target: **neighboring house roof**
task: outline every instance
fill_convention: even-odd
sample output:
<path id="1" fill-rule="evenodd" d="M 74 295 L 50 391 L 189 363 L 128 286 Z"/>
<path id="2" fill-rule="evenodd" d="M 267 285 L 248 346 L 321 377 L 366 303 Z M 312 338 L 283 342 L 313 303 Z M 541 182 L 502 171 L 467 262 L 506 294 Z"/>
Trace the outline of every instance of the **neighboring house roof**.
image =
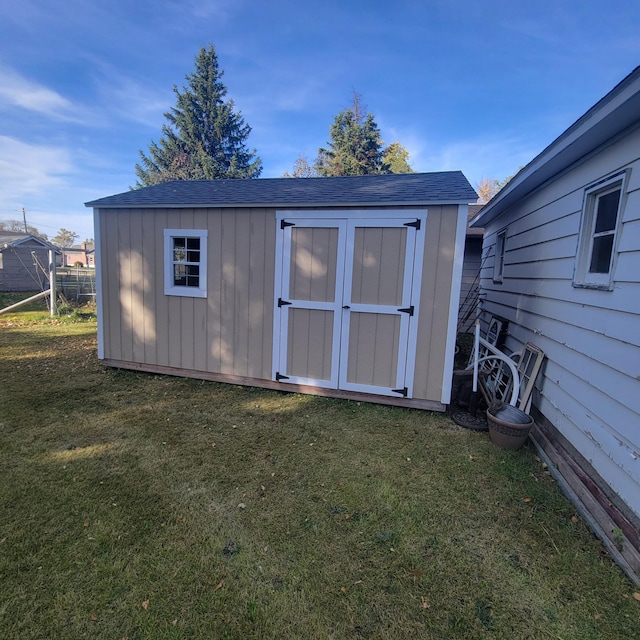
<path id="1" fill-rule="evenodd" d="M 47 249 L 52 249 L 59 253 L 58 249 L 43 239 L 33 235 L 23 234 L 18 232 L 0 231 L 0 252 L 10 247 L 17 247 L 24 244 L 31 243 L 36 243 Z"/>
<path id="2" fill-rule="evenodd" d="M 512 178 L 505 186 L 482 210 L 471 223 L 474 227 L 485 226 L 516 202 L 559 174 L 571 165 L 587 157 L 594 151 L 639 122 L 640 118 L 640 67 L 638 67 Z"/>
<path id="3" fill-rule="evenodd" d="M 468 225 L 466 233 L 466 237 L 482 237 L 484 232 L 484 228 L 474 228 L 469 226 L 471 222 L 475 217 L 482 209 L 484 205 L 473 204 L 468 206 Z"/>
<path id="4" fill-rule="evenodd" d="M 145 207 L 214 207 L 218 206 L 247 207 L 267 206 L 274 207 L 311 206 L 361 206 L 422 204 L 465 204 L 476 201 L 477 195 L 461 171 L 444 172 L 315 178 L 227 179 L 204 181 L 173 181 L 87 202 L 85 206 L 98 208 Z"/>

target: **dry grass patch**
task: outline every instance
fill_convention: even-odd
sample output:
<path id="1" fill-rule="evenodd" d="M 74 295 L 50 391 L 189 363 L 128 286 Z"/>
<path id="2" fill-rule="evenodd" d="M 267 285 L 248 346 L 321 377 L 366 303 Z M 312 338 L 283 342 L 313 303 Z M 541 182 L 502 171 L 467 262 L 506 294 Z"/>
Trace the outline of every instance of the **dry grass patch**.
<path id="1" fill-rule="evenodd" d="M 0 326 L 0 465 L 0 637 L 13 638 L 564 638 L 635 638 L 640 627 L 640 603 L 633 598 L 633 587 L 576 515 L 531 449 L 507 453 L 492 446 L 487 436 L 455 427 L 444 415 L 104 369 L 95 360 L 95 322 L 63 324 L 43 320 L 31 325 Z"/>

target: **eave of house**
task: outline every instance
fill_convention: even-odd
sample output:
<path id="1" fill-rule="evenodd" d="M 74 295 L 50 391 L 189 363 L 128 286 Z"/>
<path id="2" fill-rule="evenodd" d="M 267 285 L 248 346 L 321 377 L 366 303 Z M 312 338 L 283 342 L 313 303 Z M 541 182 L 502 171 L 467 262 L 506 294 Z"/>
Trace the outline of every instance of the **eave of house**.
<path id="1" fill-rule="evenodd" d="M 593 152 L 640 121 L 640 67 L 638 67 L 630 74 L 512 178 L 507 184 L 480 212 L 469 224 L 473 227 L 486 227 L 512 205 L 555 177 L 572 165 L 587 157 Z"/>

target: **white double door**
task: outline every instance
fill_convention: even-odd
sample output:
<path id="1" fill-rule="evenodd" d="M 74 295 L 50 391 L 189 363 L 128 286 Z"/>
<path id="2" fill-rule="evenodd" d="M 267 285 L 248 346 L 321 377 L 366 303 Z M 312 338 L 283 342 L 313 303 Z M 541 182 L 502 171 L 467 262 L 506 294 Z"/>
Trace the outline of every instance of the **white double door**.
<path id="1" fill-rule="evenodd" d="M 418 300 L 424 241 L 425 218 L 350 218 L 346 219 L 281 217 L 278 221 L 274 347 L 274 378 L 283 382 L 395 396 L 411 397 L 416 348 Z"/>

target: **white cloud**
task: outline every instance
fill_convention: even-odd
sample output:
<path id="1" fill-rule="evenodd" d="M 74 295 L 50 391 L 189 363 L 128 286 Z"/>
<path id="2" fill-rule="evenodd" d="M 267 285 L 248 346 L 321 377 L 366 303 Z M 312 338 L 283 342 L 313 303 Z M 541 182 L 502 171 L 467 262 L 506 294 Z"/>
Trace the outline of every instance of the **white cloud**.
<path id="1" fill-rule="evenodd" d="M 0 193 L 4 200 L 19 200 L 30 194 L 40 193 L 49 188 L 63 184 L 65 175 L 71 171 L 72 165 L 68 149 L 38 145 L 31 145 L 7 136 L 0 136 Z"/>
<path id="2" fill-rule="evenodd" d="M 70 121 L 75 121 L 79 120 L 76 108 L 70 101 L 55 91 L 28 79 L 9 68 L 0 66 L 0 106 L 18 107 L 46 115 L 54 119 Z"/>
<path id="3" fill-rule="evenodd" d="M 184 0 L 173 4 L 178 9 L 181 14 L 195 17 L 199 19 L 206 19 L 227 20 L 233 13 L 237 12 L 242 4 L 239 0 L 218 0 L 213 2 L 210 0 L 189 0 L 185 3 Z"/>
<path id="4" fill-rule="evenodd" d="M 406 145 L 412 156 L 412 167 L 417 171 L 438 171 L 461 170 L 473 186 L 485 177 L 501 180 L 515 173 L 519 168 L 532 160 L 541 150 L 525 139 L 514 136 L 460 140 L 436 148 L 430 147 L 427 140 L 414 156 L 412 145 Z"/>
<path id="5" fill-rule="evenodd" d="M 28 144 L 14 138 L 0 135 L 0 220 L 21 219 L 21 209 L 26 208 L 27 222 L 51 237 L 62 227 L 76 231 L 83 239 L 93 236 L 92 211 L 84 207 L 84 202 L 116 191 L 111 185 L 103 187 L 96 183 L 96 179 L 81 175 L 85 165 L 91 165 L 92 158 L 85 154 L 73 161 L 71 150 L 60 147 Z"/>
<path id="6" fill-rule="evenodd" d="M 99 89 L 105 103 L 109 104 L 109 110 L 120 118 L 148 126 L 159 130 L 164 121 L 163 116 L 176 101 L 171 99 L 172 94 L 170 86 L 160 91 L 145 86 L 125 76 L 113 74 L 109 76 Z"/>

